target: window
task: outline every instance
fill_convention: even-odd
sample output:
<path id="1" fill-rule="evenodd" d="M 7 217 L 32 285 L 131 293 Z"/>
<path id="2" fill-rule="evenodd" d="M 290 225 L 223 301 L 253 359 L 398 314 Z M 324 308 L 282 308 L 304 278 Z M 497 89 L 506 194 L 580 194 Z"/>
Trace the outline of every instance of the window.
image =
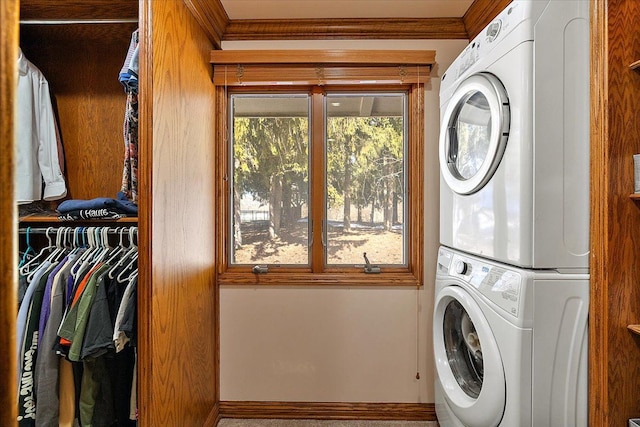
<path id="1" fill-rule="evenodd" d="M 368 83 L 331 85 L 263 84 L 247 84 L 238 80 L 239 85 L 217 85 L 218 133 L 217 150 L 220 192 L 218 241 L 219 280 L 221 284 L 351 284 L 416 285 L 422 282 L 422 147 L 423 141 L 422 86 L 418 84 L 376 84 Z"/>

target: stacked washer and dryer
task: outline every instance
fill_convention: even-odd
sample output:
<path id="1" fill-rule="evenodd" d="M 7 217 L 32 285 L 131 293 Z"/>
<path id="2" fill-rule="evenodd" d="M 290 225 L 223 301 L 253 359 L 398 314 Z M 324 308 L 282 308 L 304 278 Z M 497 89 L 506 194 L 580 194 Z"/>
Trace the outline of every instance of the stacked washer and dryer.
<path id="1" fill-rule="evenodd" d="M 589 0 L 515 0 L 468 45 L 442 77 L 440 93 L 441 106 L 440 165 L 440 247 L 437 263 L 433 333 L 436 368 L 436 413 L 441 427 L 570 427 L 587 426 L 587 325 L 589 294 Z"/>

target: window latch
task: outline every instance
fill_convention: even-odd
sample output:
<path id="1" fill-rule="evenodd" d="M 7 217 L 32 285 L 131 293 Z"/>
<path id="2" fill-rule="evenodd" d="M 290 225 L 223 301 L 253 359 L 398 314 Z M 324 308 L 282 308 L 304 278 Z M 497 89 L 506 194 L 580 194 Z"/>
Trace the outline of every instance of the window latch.
<path id="1" fill-rule="evenodd" d="M 256 274 L 263 274 L 268 273 L 269 269 L 267 266 L 264 266 L 256 265 L 252 268 L 252 272 Z"/>
<path id="2" fill-rule="evenodd" d="M 371 274 L 378 274 L 382 271 L 378 265 L 372 265 L 367 257 L 366 252 L 363 254 L 365 262 L 364 269 L 364 273 Z"/>

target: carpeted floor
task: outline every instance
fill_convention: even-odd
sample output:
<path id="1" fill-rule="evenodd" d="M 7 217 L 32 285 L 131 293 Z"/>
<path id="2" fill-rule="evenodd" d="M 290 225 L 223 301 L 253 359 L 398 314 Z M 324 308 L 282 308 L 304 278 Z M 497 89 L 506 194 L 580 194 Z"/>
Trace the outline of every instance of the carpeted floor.
<path id="1" fill-rule="evenodd" d="M 438 427 L 438 422 L 416 421 L 368 421 L 364 420 L 360 421 L 322 420 L 289 420 L 267 419 L 222 419 L 217 427 Z"/>

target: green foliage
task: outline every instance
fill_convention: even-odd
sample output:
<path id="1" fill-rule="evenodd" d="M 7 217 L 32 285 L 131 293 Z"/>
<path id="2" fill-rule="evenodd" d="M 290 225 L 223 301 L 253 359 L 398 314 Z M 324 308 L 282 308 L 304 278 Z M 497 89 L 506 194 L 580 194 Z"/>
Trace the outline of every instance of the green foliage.
<path id="1" fill-rule="evenodd" d="M 392 183 L 395 191 L 400 195 L 402 194 L 403 156 L 403 125 L 401 117 L 331 117 L 328 122 L 328 148 L 327 152 L 328 170 L 328 198 L 330 206 L 339 206 L 344 202 L 345 186 L 345 174 L 348 169 L 351 175 L 350 183 L 352 196 L 359 208 L 372 204 L 378 208 L 382 201 L 382 193 L 385 184 Z"/>
<path id="2" fill-rule="evenodd" d="M 393 193 L 396 200 L 402 200 L 404 155 L 403 149 L 404 129 L 403 118 L 394 116 L 374 117 L 345 117 L 328 117 L 327 122 L 326 160 L 327 164 L 327 195 L 329 207 L 349 206 L 354 205 L 360 208 L 371 206 L 378 209 L 390 201 L 389 194 Z M 282 180 L 282 193 L 289 199 L 283 201 L 283 205 L 300 207 L 308 201 L 309 164 L 309 124 L 306 117 L 234 117 L 233 130 L 234 184 L 242 194 L 250 194 L 265 205 L 270 203 L 275 179 Z"/>
<path id="3" fill-rule="evenodd" d="M 234 184 L 240 187 L 242 193 L 249 193 L 256 199 L 266 203 L 269 199 L 273 177 L 283 178 L 283 182 L 303 192 L 305 196 L 308 179 L 308 122 L 306 118 L 251 118 L 234 118 Z"/>

